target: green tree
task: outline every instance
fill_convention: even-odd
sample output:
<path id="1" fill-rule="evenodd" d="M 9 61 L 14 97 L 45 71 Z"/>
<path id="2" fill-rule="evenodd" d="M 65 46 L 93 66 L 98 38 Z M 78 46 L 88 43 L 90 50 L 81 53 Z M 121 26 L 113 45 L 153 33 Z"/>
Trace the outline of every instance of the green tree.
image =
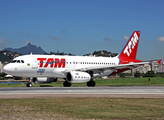
<path id="1" fill-rule="evenodd" d="M 1 74 L 0 72 L 0 77 L 5 77 L 3 76 L 8 75 L 6 73 L 2 72 Z"/>
<path id="2" fill-rule="evenodd" d="M 141 73 L 138 71 L 133 75 L 138 78 L 141 77 Z"/>
<path id="3" fill-rule="evenodd" d="M 145 75 L 145 77 L 155 77 L 155 75 L 154 71 L 148 71 Z"/>
<path id="4" fill-rule="evenodd" d="M 121 78 L 125 78 L 125 74 L 123 73 L 121 73 L 120 76 Z"/>
<path id="5" fill-rule="evenodd" d="M 164 73 L 162 72 L 157 72 L 156 75 L 156 77 L 164 77 Z"/>

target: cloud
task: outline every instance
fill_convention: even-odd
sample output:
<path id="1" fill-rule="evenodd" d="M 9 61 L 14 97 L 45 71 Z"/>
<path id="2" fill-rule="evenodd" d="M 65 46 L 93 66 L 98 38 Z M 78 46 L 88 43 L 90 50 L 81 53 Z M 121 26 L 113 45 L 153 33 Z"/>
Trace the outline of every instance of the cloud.
<path id="1" fill-rule="evenodd" d="M 24 33 L 22 32 L 19 33 L 22 35 L 24 35 Z"/>
<path id="2" fill-rule="evenodd" d="M 32 35 L 36 37 L 40 35 L 36 34 L 38 35 L 35 34 Z"/>
<path id="3" fill-rule="evenodd" d="M 125 36 L 123 37 L 127 42 L 129 39 L 129 37 Z"/>
<path id="4" fill-rule="evenodd" d="M 66 33 L 67 33 L 66 30 L 60 30 L 61 32 Z"/>
<path id="5" fill-rule="evenodd" d="M 61 34 L 61 36 L 65 37 L 66 35 L 67 37 L 67 33 L 66 30 L 60 30 Z"/>
<path id="6" fill-rule="evenodd" d="M 47 36 L 47 38 L 52 38 L 49 36 Z"/>
<path id="7" fill-rule="evenodd" d="M 112 40 L 110 38 L 106 37 L 104 37 L 104 40 L 111 42 Z"/>
<path id="8" fill-rule="evenodd" d="M 37 34 L 30 35 L 32 34 L 28 33 L 27 36 L 32 36 L 36 37 L 40 35 L 39 34 L 35 35 Z"/>
<path id="9" fill-rule="evenodd" d="M 60 38 L 56 36 L 57 37 L 52 37 L 53 40 L 60 40 L 62 38 Z"/>
<path id="10" fill-rule="evenodd" d="M 160 41 L 164 42 L 164 37 L 160 37 L 155 41 Z"/>
<path id="11" fill-rule="evenodd" d="M 32 44 L 34 44 L 30 41 L 25 40 L 26 44 L 30 43 Z"/>
<path id="12" fill-rule="evenodd" d="M 1 33 L 0 34 L 4 35 L 5 34 Z"/>
<path id="13" fill-rule="evenodd" d="M 7 39 L 3 40 L 4 39 L 0 38 L 0 47 L 1 49 L 5 48 L 7 43 L 8 43 L 8 40 Z"/>
<path id="14" fill-rule="evenodd" d="M 24 34 L 23 32 L 19 32 L 17 29 L 16 32 L 17 33 L 21 35 L 25 35 Z"/>
<path id="15" fill-rule="evenodd" d="M 27 33 L 29 34 L 24 34 L 23 32 L 19 32 L 17 29 L 16 32 L 17 33 L 21 35 L 33 36 L 36 37 L 40 35 L 38 34 L 33 34 Z"/>

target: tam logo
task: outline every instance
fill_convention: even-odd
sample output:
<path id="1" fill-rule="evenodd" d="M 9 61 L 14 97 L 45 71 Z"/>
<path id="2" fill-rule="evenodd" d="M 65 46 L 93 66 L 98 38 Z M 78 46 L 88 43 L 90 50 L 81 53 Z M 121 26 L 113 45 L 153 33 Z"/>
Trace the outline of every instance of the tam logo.
<path id="1" fill-rule="evenodd" d="M 48 67 L 48 65 L 50 65 L 50 68 L 65 68 L 65 62 L 67 61 L 63 58 L 60 61 L 59 58 L 56 58 L 54 59 L 54 58 L 48 58 L 48 59 L 47 58 L 37 58 L 38 61 L 41 61 L 39 62 L 39 67 L 43 67 L 45 68 Z M 45 64 L 44 63 L 45 63 Z M 43 65 L 44 64 L 44 65 Z"/>
<path id="2" fill-rule="evenodd" d="M 132 38 L 131 36 L 131 39 L 128 44 L 125 48 L 123 52 L 125 53 L 123 54 L 127 54 L 129 57 L 132 51 L 132 48 L 133 50 L 135 46 L 139 39 L 137 33 L 135 32 L 133 36 Z"/>

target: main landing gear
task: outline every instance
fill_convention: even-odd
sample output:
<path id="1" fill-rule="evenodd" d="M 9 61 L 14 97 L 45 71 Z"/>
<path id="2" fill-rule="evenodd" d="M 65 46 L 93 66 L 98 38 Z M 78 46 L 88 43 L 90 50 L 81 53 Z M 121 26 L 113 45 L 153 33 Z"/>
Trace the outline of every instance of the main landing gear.
<path id="1" fill-rule="evenodd" d="M 94 87 L 96 83 L 94 82 L 96 81 L 89 81 L 88 83 L 87 81 L 87 86 L 90 87 Z M 64 82 L 63 85 L 65 87 L 71 87 L 71 83 L 67 82 Z"/>
<path id="2" fill-rule="evenodd" d="M 63 85 L 65 87 L 70 87 L 71 85 L 72 84 L 68 82 L 64 82 Z"/>
<path id="3" fill-rule="evenodd" d="M 87 81 L 87 86 L 90 87 L 94 87 L 96 85 L 95 81 L 89 81 L 88 83 Z"/>
<path id="4" fill-rule="evenodd" d="M 94 87 L 96 84 L 94 80 L 93 82 L 94 77 L 93 76 L 93 71 L 88 71 L 89 75 L 90 73 L 91 78 L 89 82 L 87 82 L 87 86 L 90 87 Z"/>

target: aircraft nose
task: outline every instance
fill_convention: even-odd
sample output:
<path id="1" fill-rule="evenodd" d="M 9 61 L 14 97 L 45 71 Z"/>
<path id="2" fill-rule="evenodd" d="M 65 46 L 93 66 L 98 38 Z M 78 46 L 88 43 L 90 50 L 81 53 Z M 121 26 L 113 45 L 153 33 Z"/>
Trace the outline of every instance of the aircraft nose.
<path id="1" fill-rule="evenodd" d="M 3 72 L 8 73 L 11 71 L 11 67 L 9 65 L 5 65 L 3 68 Z"/>

